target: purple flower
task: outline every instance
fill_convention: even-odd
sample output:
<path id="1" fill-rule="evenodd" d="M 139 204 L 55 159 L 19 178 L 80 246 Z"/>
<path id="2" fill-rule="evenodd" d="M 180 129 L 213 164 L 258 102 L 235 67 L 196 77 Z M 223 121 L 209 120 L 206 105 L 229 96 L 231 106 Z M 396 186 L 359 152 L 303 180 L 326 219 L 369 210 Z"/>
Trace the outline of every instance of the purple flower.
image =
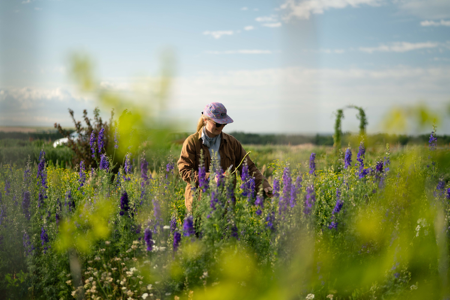
<path id="1" fill-rule="evenodd" d="M 166 166 L 166 172 L 170 172 L 174 169 L 174 165 L 170 163 L 169 162 Z"/>
<path id="2" fill-rule="evenodd" d="M 152 251 L 153 249 L 152 231 L 148 228 L 146 228 L 144 234 L 144 240 L 147 246 L 147 251 Z"/>
<path id="3" fill-rule="evenodd" d="M 129 202 L 128 195 L 126 191 L 124 191 L 121 197 L 120 202 L 120 207 L 121 209 L 120 214 L 122 217 L 125 213 L 125 212 L 129 211 Z"/>
<path id="4" fill-rule="evenodd" d="M 292 182 L 292 180 L 290 176 L 290 172 L 289 167 L 285 167 L 283 173 L 282 180 L 283 178 L 283 194 L 281 198 L 280 196 L 279 203 L 279 214 L 280 214 L 284 211 L 286 211 L 288 206 L 288 202 L 290 198 Z"/>
<path id="5" fill-rule="evenodd" d="M 56 211 L 55 215 L 55 219 L 57 227 L 59 225 L 60 217 L 58 213 Z"/>
<path id="6" fill-rule="evenodd" d="M 116 149 L 118 149 L 118 132 L 117 127 L 115 128 L 114 139 L 115 144 L 114 147 Z"/>
<path id="7" fill-rule="evenodd" d="M 40 207 L 44 205 L 44 197 L 41 191 L 40 191 L 38 195 L 38 207 Z"/>
<path id="8" fill-rule="evenodd" d="M 25 191 L 23 194 L 23 199 L 22 206 L 23 212 L 27 220 L 29 220 L 31 216 L 29 211 L 31 195 L 29 191 Z"/>
<path id="9" fill-rule="evenodd" d="M 86 178 L 85 170 L 84 161 L 81 161 L 80 164 L 79 177 L 80 177 L 79 179 L 80 185 L 78 189 L 79 191 L 81 187 L 84 186 L 84 185 Z"/>
<path id="10" fill-rule="evenodd" d="M 104 133 L 105 129 L 103 128 L 101 128 L 101 129 L 98 136 L 98 151 L 100 154 L 104 146 Z"/>
<path id="11" fill-rule="evenodd" d="M 23 244 L 24 248 L 26 251 L 26 255 L 32 254 L 31 253 L 31 244 L 29 236 L 26 231 L 25 233 L 24 231 L 23 238 Z"/>
<path id="12" fill-rule="evenodd" d="M 295 207 L 296 203 L 296 199 L 299 192 L 302 186 L 301 184 L 302 180 L 301 176 L 298 176 L 295 183 L 291 185 L 290 203 L 290 207 L 292 208 Z"/>
<path id="13" fill-rule="evenodd" d="M 315 197 L 314 186 L 312 185 L 306 188 L 305 204 L 304 213 L 306 214 L 310 214 L 312 210 L 312 206 L 314 205 L 315 201 Z"/>
<path id="14" fill-rule="evenodd" d="M 259 208 L 256 212 L 256 213 L 259 217 L 262 213 L 262 212 Z"/>
<path id="15" fill-rule="evenodd" d="M 175 217 L 172 217 L 170 224 L 170 229 L 172 233 L 176 230 L 177 226 L 177 222 Z"/>
<path id="16" fill-rule="evenodd" d="M 274 178 L 273 181 L 273 194 L 274 198 L 275 198 L 279 197 L 280 185 L 280 181 L 276 178 Z"/>
<path id="17" fill-rule="evenodd" d="M 448 188 L 446 192 L 446 198 L 449 199 L 450 199 L 450 188 Z"/>
<path id="18" fill-rule="evenodd" d="M 153 204 L 154 216 L 157 221 L 161 220 L 161 210 L 159 202 L 155 197 L 152 202 Z"/>
<path id="19" fill-rule="evenodd" d="M 339 213 L 342 208 L 342 207 L 344 203 L 341 199 L 341 191 L 338 189 L 336 189 L 336 203 L 334 208 L 332 212 L 333 215 Z"/>
<path id="20" fill-rule="evenodd" d="M 37 178 L 41 177 L 41 184 L 43 188 L 47 188 L 46 182 L 47 176 L 45 168 L 45 152 L 41 150 L 40 154 L 38 167 Z M 6 187 L 5 188 L 6 190 Z"/>
<path id="21" fill-rule="evenodd" d="M 95 148 L 96 144 L 95 134 L 93 130 L 90 137 L 90 145 L 92 153 L 92 158 L 95 158 L 95 154 L 96 152 Z"/>
<path id="22" fill-rule="evenodd" d="M 275 229 L 274 224 L 275 220 L 275 216 L 274 212 L 270 213 L 266 216 L 266 217 L 265 221 L 267 222 L 266 227 L 273 231 Z"/>
<path id="23" fill-rule="evenodd" d="M 216 205 L 219 201 L 218 196 L 219 193 L 216 191 L 212 191 L 211 193 L 210 208 L 212 208 L 214 210 L 216 209 Z"/>
<path id="24" fill-rule="evenodd" d="M 435 150 L 437 146 L 437 139 L 434 131 L 432 131 L 429 139 L 429 149 L 431 150 Z"/>
<path id="25" fill-rule="evenodd" d="M 225 176 L 224 175 L 221 167 L 220 166 L 218 170 L 217 170 L 215 175 L 216 185 L 218 187 L 222 184 L 224 183 L 224 180 Z"/>
<path id="26" fill-rule="evenodd" d="M 315 159 L 316 155 L 315 153 L 311 153 L 310 158 L 310 164 L 309 162 L 310 169 L 309 174 L 314 174 L 316 169 Z"/>
<path id="27" fill-rule="evenodd" d="M 376 171 L 378 174 L 383 173 L 383 161 L 379 161 L 378 163 L 377 161 L 376 167 Z"/>
<path id="28" fill-rule="evenodd" d="M 245 162 L 242 168 L 241 179 L 244 182 L 246 182 L 249 177 L 249 173 L 248 166 Z"/>
<path id="29" fill-rule="evenodd" d="M 337 229 L 337 227 L 338 223 L 334 221 L 332 221 L 330 225 L 327 227 L 330 229 Z"/>
<path id="30" fill-rule="evenodd" d="M 383 165 L 386 172 L 389 171 L 389 167 L 388 167 L 390 164 L 390 160 L 389 155 L 388 157 L 384 157 L 384 160 Z"/>
<path id="31" fill-rule="evenodd" d="M 181 234 L 178 232 L 174 232 L 173 250 L 175 253 L 178 250 L 180 242 L 181 242 Z"/>
<path id="32" fill-rule="evenodd" d="M 75 210 L 75 203 L 74 199 L 73 199 L 71 194 L 71 190 L 70 189 L 67 193 L 67 197 L 68 203 L 69 211 Z"/>
<path id="33" fill-rule="evenodd" d="M 228 185 L 226 189 L 227 193 L 226 196 L 227 194 L 227 199 L 231 200 L 231 203 L 234 205 L 236 201 L 234 190 L 234 186 L 232 183 Z"/>
<path id="34" fill-rule="evenodd" d="M 40 237 L 42 246 L 43 246 L 47 243 L 49 242 L 49 238 L 45 229 L 44 230 L 44 226 L 43 228 L 42 226 L 41 233 Z"/>
<path id="35" fill-rule="evenodd" d="M 141 160 L 141 178 L 143 179 L 143 183 L 141 185 L 143 188 L 145 183 L 147 185 L 149 178 L 147 174 L 148 174 L 148 163 L 144 157 Z"/>
<path id="36" fill-rule="evenodd" d="M 132 171 L 132 166 L 130 158 L 131 154 L 129 153 L 127 153 L 125 160 L 125 164 L 124 168 L 125 174 L 130 174 Z"/>
<path id="37" fill-rule="evenodd" d="M 186 236 L 192 236 L 196 233 L 195 232 L 193 224 L 193 217 L 191 216 L 189 216 L 184 219 L 183 228 L 183 235 Z"/>
<path id="38" fill-rule="evenodd" d="M 346 169 L 351 166 L 352 158 L 352 153 L 350 148 L 347 148 L 345 154 L 345 161 L 344 159 L 345 163 L 344 168 Z"/>
<path id="39" fill-rule="evenodd" d="M 365 152 L 365 148 L 363 142 L 361 142 L 359 147 L 359 151 L 357 155 L 357 160 L 360 164 L 359 170 L 360 172 L 359 178 L 363 178 L 366 174 L 367 176 L 368 170 L 364 175 L 364 164 Z"/>
<path id="40" fill-rule="evenodd" d="M 208 189 L 209 181 L 209 177 L 207 180 L 206 175 L 206 168 L 203 166 L 199 166 L 199 187 L 204 193 Z"/>
<path id="41" fill-rule="evenodd" d="M 234 224 L 231 228 L 231 237 L 233 237 L 237 239 L 238 239 L 238 229 L 236 225 Z"/>
<path id="42" fill-rule="evenodd" d="M 105 154 L 102 154 L 101 156 L 100 165 L 100 169 L 103 170 L 108 171 L 109 167 L 109 163 L 107 158 Z"/>
<path id="43" fill-rule="evenodd" d="M 264 206 L 264 200 L 263 196 L 258 194 L 256 198 L 256 200 L 254 204 L 256 205 L 254 206 L 259 206 L 261 208 L 265 207 Z"/>

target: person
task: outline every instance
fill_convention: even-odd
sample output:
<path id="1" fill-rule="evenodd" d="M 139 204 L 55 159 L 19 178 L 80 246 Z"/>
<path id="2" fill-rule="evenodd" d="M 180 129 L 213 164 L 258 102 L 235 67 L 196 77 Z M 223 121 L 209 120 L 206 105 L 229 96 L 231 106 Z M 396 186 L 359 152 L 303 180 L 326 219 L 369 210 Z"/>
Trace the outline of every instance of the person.
<path id="1" fill-rule="evenodd" d="M 240 163 L 245 157 L 246 159 L 249 171 L 249 175 L 255 177 L 255 190 L 258 191 L 261 185 L 265 194 L 270 197 L 272 192 L 272 188 L 267 180 L 257 168 L 245 151 L 241 144 L 237 139 L 230 135 L 222 132 L 223 128 L 228 124 L 233 123 L 233 119 L 228 116 L 226 108 L 222 103 L 213 102 L 206 105 L 198 122 L 196 133 L 192 134 L 184 141 L 179 159 L 177 163 L 180 175 L 187 184 L 185 191 L 185 204 L 188 211 L 191 211 L 193 203 L 193 192 L 191 184 L 195 184 L 197 188 L 199 183 L 198 173 L 200 162 L 200 156 L 201 150 L 203 150 L 204 164 L 207 172 L 205 176 L 209 177 L 209 173 L 211 162 L 211 157 L 216 157 L 222 170 L 230 170 L 232 173 L 237 167 L 240 174 L 244 165 Z"/>

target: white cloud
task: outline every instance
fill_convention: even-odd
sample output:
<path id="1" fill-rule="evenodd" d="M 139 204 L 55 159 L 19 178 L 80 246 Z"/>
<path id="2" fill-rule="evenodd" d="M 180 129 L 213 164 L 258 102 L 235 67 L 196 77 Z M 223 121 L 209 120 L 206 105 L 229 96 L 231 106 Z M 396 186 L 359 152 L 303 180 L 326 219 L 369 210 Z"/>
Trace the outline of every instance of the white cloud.
<path id="1" fill-rule="evenodd" d="M 32 2 L 31 0 L 26 0 L 21 2 L 23 3 L 21 4 L 28 4 Z"/>
<path id="2" fill-rule="evenodd" d="M 275 22 L 277 21 L 277 17 L 274 15 L 270 15 L 272 16 L 267 16 L 257 17 L 255 20 L 258 22 Z"/>
<path id="3" fill-rule="evenodd" d="M 218 39 L 224 35 L 233 35 L 234 32 L 232 31 L 204 31 L 203 34 L 206 35 L 210 35 L 214 37 L 216 39 Z"/>
<path id="4" fill-rule="evenodd" d="M 259 10 L 258 8 L 256 8 L 252 10 L 256 11 L 260 11 Z"/>
<path id="5" fill-rule="evenodd" d="M 413 43 L 405 42 L 396 42 L 389 45 L 381 45 L 377 47 L 360 47 L 359 50 L 363 52 L 369 53 L 380 52 L 398 52 L 400 53 L 405 52 L 422 49 L 426 49 L 435 48 L 439 46 L 441 44 L 434 42 Z"/>
<path id="6" fill-rule="evenodd" d="M 243 7 L 240 9 L 244 11 L 248 10 L 248 7 Z"/>
<path id="7" fill-rule="evenodd" d="M 312 69 L 297 67 L 278 69 L 242 70 L 226 72 L 207 72 L 191 77 L 177 78 L 174 88 L 174 104 L 172 108 L 175 117 L 188 119 L 194 129 L 199 113 L 206 103 L 215 101 L 224 103 L 235 122 L 226 129 L 232 131 L 261 132 L 332 132 L 334 123 L 333 112 L 347 105 L 352 104 L 365 107 L 369 123 L 369 131 L 373 132 L 379 129 L 377 126 L 387 110 L 394 105 L 406 105 L 423 100 L 434 107 L 439 107 L 448 103 L 450 91 L 450 67 L 441 66 L 433 68 L 394 67 L 375 70 L 354 68 L 348 69 Z M 346 114 L 344 129 L 349 131 L 352 117 L 357 127 L 356 113 Z M 249 118 L 249 113 L 255 117 Z M 441 132 L 447 132 L 444 128 Z"/>
<path id="8" fill-rule="evenodd" d="M 345 53 L 345 50 L 341 49 L 320 49 L 319 52 L 327 54 L 341 54 Z"/>
<path id="9" fill-rule="evenodd" d="M 332 9 L 341 9 L 349 6 L 353 7 L 357 7 L 360 5 L 364 5 L 377 6 L 383 3 L 383 0 L 310 0 L 302 1 L 292 0 L 288 0 L 280 6 L 281 9 L 287 11 L 287 14 L 283 17 L 286 21 L 292 18 L 306 19 L 310 18 L 311 14 L 323 14 L 325 10 Z"/>
<path id="10" fill-rule="evenodd" d="M 423 19 L 443 19 L 450 18 L 450 1 L 446 0 L 394 0 L 394 3 L 397 4 L 400 11 L 406 14 L 416 16 Z"/>
<path id="11" fill-rule="evenodd" d="M 282 26 L 281 22 L 276 22 L 278 23 L 270 23 L 262 24 L 262 26 L 267 27 L 273 28 L 280 27 Z"/>
<path id="12" fill-rule="evenodd" d="M 440 20 L 440 22 L 430 21 L 426 20 L 428 21 L 423 21 L 420 23 L 422 27 L 423 26 L 450 26 L 450 21 Z"/>
<path id="13" fill-rule="evenodd" d="M 244 30 L 249 31 L 254 29 L 254 26 L 248 26 L 244 27 Z"/>
<path id="14" fill-rule="evenodd" d="M 226 51 L 205 51 L 206 54 L 222 55 L 223 54 L 272 54 L 272 51 L 268 50 L 230 50 Z"/>
<path id="15" fill-rule="evenodd" d="M 41 11 L 43 9 L 39 7 L 35 7 L 36 12 L 37 11 Z"/>

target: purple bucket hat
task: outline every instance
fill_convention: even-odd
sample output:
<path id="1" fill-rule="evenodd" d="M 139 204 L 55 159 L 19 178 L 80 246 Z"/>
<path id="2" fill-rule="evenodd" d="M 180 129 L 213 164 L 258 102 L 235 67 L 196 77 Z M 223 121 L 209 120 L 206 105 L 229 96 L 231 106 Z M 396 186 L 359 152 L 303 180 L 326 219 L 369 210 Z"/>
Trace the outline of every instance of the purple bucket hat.
<path id="1" fill-rule="evenodd" d="M 202 114 L 210 118 L 215 122 L 220 124 L 224 124 L 233 123 L 233 119 L 230 118 L 227 114 L 227 110 L 223 104 L 217 102 L 213 102 L 206 105 Z"/>

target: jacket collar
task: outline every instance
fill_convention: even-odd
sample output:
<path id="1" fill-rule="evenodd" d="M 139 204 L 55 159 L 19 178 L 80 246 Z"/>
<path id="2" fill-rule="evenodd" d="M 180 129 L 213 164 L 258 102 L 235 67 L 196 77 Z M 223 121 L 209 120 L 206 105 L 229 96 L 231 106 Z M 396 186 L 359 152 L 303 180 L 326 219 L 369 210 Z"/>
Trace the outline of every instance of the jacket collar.
<path id="1" fill-rule="evenodd" d="M 221 141 L 226 141 L 227 143 L 229 139 L 229 135 L 223 132 L 222 131 L 221 137 Z M 197 135 L 197 139 L 199 140 L 201 139 L 203 127 L 196 133 Z"/>

